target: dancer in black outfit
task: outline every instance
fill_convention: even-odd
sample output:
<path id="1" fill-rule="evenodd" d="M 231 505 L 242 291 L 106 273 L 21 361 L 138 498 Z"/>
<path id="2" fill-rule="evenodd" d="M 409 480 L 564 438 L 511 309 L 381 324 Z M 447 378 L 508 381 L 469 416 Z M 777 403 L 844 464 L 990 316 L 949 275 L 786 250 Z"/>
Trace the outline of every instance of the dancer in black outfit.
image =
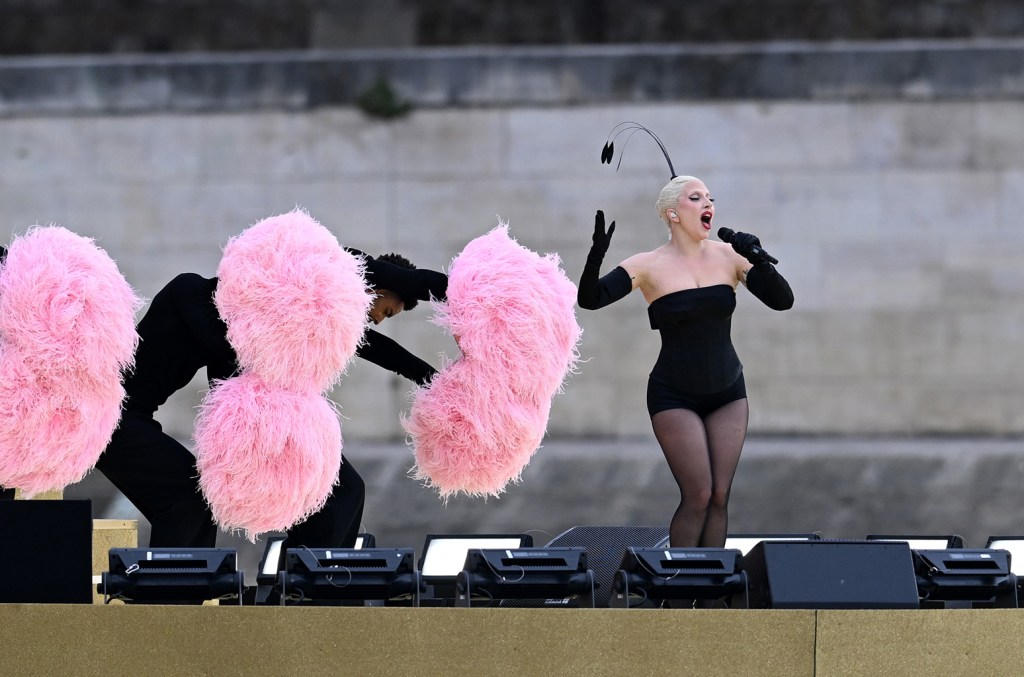
<path id="1" fill-rule="evenodd" d="M 661 332 L 662 348 L 648 382 L 647 401 L 653 429 L 680 490 L 682 499 L 670 523 L 670 544 L 675 547 L 723 547 L 727 534 L 729 493 L 746 434 L 748 410 L 742 367 L 732 344 L 730 334 L 731 316 L 736 306 L 735 288 L 742 282 L 758 298 L 776 311 L 791 308 L 794 296 L 787 282 L 763 256 L 756 236 L 737 232 L 729 244 L 709 240 L 715 209 L 709 190 L 698 178 L 683 176 L 673 178 L 663 189 L 657 203 L 658 213 L 669 228 L 670 241 L 655 250 L 634 255 L 599 279 L 600 268 L 615 228 L 614 221 L 606 231 L 603 212 L 597 212 L 592 246 L 579 284 L 578 301 L 581 308 L 596 309 L 622 298 L 638 287 L 647 301 L 651 327 Z"/>
<path id="2" fill-rule="evenodd" d="M 150 547 L 215 547 L 217 531 L 211 512 L 199 488 L 194 455 L 164 431 L 154 417 L 156 410 L 175 392 L 186 386 L 201 368 L 206 367 L 208 380 L 231 378 L 238 370 L 237 357 L 227 339 L 227 329 L 213 301 L 218 279 L 207 279 L 192 273 L 179 274 L 156 295 L 138 327 L 141 340 L 133 371 L 125 379 L 126 396 L 122 421 L 96 466 L 136 507 L 152 525 Z M 290 530 L 284 547 L 352 547 L 359 531 L 366 486 L 349 461 L 343 458 L 338 482 L 322 509 Z M 369 315 L 374 324 L 416 306 L 418 301 L 446 297 L 447 277 L 439 272 L 417 268 L 396 253 L 373 258 L 353 249 L 349 251 L 366 258 L 367 280 L 376 293 Z M 423 385 L 436 371 L 391 339 L 369 328 L 356 355 Z"/>

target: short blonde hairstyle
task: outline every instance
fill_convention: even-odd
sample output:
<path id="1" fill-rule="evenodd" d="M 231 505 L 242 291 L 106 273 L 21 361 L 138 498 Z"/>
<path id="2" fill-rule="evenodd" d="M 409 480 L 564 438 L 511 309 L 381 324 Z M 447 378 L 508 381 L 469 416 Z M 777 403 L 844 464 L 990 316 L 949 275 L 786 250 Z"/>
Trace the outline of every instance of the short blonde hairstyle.
<path id="1" fill-rule="evenodd" d="M 677 206 L 683 187 L 691 181 L 700 180 L 692 176 L 678 176 L 671 179 L 662 189 L 656 202 L 656 208 L 659 215 L 667 223 L 666 212 L 670 209 Z"/>

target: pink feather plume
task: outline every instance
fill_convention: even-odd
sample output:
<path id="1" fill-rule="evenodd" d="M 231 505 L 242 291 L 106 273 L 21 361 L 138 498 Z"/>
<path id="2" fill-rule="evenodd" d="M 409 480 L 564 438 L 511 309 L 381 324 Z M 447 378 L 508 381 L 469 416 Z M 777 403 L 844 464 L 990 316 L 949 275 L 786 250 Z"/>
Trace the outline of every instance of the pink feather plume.
<path id="1" fill-rule="evenodd" d="M 228 243 L 218 270 L 217 308 L 228 329 L 227 338 L 238 356 L 242 375 L 218 383 L 205 397 L 196 424 L 195 447 L 201 487 L 217 522 L 223 529 L 244 531 L 251 541 L 266 531 L 287 529 L 322 508 L 337 478 L 341 460 L 342 440 L 339 415 L 322 393 L 337 383 L 362 339 L 372 298 L 364 278 L 364 262 L 343 249 L 332 234 L 304 211 L 298 210 L 258 222 Z"/>
<path id="2" fill-rule="evenodd" d="M 138 341 L 134 319 L 143 302 L 117 269 L 113 260 L 91 240 L 59 226 L 32 227 L 25 236 L 15 239 L 0 270 L 0 484 L 21 489 L 27 497 L 46 491 L 58 491 L 83 478 L 95 465 L 119 420 L 124 393 L 121 383 L 122 372 L 131 366 Z"/>
<path id="3" fill-rule="evenodd" d="M 340 246 L 334 236 L 305 212 L 298 209 L 285 214 L 264 219 L 229 241 L 219 267 L 215 303 L 228 328 L 228 337 L 243 369 L 257 372 L 268 383 L 295 390 L 325 391 L 337 383 L 362 338 L 373 297 L 364 280 L 364 262 Z"/>
<path id="4" fill-rule="evenodd" d="M 204 399 L 195 434 L 201 488 L 211 507 L 216 522 L 224 528 L 242 530 L 252 542 L 263 532 L 285 530 L 321 509 L 337 479 L 341 461 L 342 437 L 338 415 L 327 399 L 318 394 L 289 391 L 265 384 L 257 374 L 244 374 L 219 383 Z"/>
<path id="5" fill-rule="evenodd" d="M 501 494 L 509 482 L 518 481 L 524 468 L 539 446 L 545 433 L 552 400 L 578 361 L 578 344 L 582 331 L 575 318 L 576 288 L 562 270 L 557 254 L 538 255 L 509 238 L 507 224 L 503 224 L 469 243 L 450 265 L 447 303 L 435 303 L 435 322 L 457 338 L 463 356 L 444 365 L 428 386 L 416 390 L 409 416 L 402 421 L 415 453 L 414 477 L 427 481 L 444 498 L 460 492 L 476 496 Z"/>

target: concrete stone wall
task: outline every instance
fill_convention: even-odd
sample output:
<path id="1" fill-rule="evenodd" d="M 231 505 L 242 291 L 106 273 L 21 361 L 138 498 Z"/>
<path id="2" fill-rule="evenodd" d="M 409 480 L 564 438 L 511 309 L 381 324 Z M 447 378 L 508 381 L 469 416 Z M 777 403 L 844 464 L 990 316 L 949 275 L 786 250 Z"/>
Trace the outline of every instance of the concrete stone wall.
<path id="1" fill-rule="evenodd" d="M 360 106 L 373 116 L 384 118 L 406 103 L 419 109 L 557 107 L 681 102 L 790 101 L 841 102 L 908 101 L 1021 101 L 1024 97 L 1024 39 L 812 43 L 804 42 L 582 46 L 544 46 L 253 52 L 232 54 L 43 56 L 0 59 L 0 116 L 141 114 L 148 113 L 213 113 L 265 111 L 308 111 L 315 108 Z"/>
<path id="2" fill-rule="evenodd" d="M 423 266 L 444 267 L 468 241 L 506 219 L 515 238 L 534 251 L 560 253 L 569 277 L 576 279 L 589 245 L 593 214 L 599 207 L 619 223 L 605 269 L 636 251 L 657 247 L 666 235 L 651 206 L 668 173 L 657 147 L 646 138 L 633 138 L 619 172 L 597 162 L 610 127 L 634 119 L 657 131 L 672 154 L 677 171 L 701 176 L 717 196 L 718 225 L 757 233 L 795 289 L 796 307 L 782 314 L 767 310 L 742 289 L 733 335 L 746 368 L 753 433 L 872 434 L 970 433 L 1008 435 L 1024 433 L 1021 353 L 1024 241 L 1024 105 L 1005 100 L 723 101 L 422 109 L 394 122 L 369 119 L 351 107 L 141 115 L 34 115 L 0 118 L 0 219 L 4 240 L 34 224 L 55 222 L 98 239 L 141 293 L 151 298 L 177 271 L 214 273 L 224 241 L 260 218 L 302 205 L 346 243 L 372 252 L 403 251 Z M 598 312 L 579 311 L 584 362 L 554 402 L 549 427 L 551 437 L 632 437 L 650 432 L 643 404 L 646 376 L 659 348 L 640 296 Z M 343 407 L 346 438 L 384 441 L 402 437 L 398 415 L 406 409 L 409 384 L 369 364 L 356 363 L 335 395 Z M 429 307 L 389 320 L 384 330 L 436 365 L 439 353 L 455 354 L 454 342 L 429 322 Z M 171 432 L 188 438 L 198 394 L 173 399 L 162 414 Z"/>

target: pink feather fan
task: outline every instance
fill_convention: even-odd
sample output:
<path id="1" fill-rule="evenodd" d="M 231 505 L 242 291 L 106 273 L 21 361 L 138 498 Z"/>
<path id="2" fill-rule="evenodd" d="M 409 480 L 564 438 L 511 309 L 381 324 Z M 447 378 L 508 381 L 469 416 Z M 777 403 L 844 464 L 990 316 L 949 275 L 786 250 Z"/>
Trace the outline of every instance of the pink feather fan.
<path id="1" fill-rule="evenodd" d="M 252 542 L 263 532 L 286 530 L 321 508 L 337 478 L 341 461 L 342 439 L 339 417 L 330 402 L 321 395 L 269 386 L 256 373 L 243 373 L 239 376 L 222 381 L 204 398 L 195 433 L 201 487 L 219 525 L 225 528 L 243 530 Z"/>
<path id="2" fill-rule="evenodd" d="M 343 249 L 329 231 L 299 209 L 260 221 L 229 242 L 220 265 L 215 303 L 228 328 L 227 338 L 239 357 L 242 375 L 217 383 L 204 399 L 196 422 L 195 447 L 201 487 L 217 523 L 226 530 L 242 530 L 252 542 L 263 532 L 288 529 L 322 507 L 336 481 L 341 460 L 342 440 L 339 414 L 323 394 L 339 380 L 361 341 L 373 296 L 365 284 L 363 261 Z"/>
<path id="3" fill-rule="evenodd" d="M 119 421 L 124 393 L 121 383 L 122 372 L 131 366 L 138 341 L 134 319 L 143 302 L 119 272 L 115 262 L 91 240 L 59 226 L 37 226 L 13 241 L 0 271 L 0 484 L 20 489 L 26 498 L 45 491 L 58 491 L 82 479 L 95 465 Z"/>
<path id="4" fill-rule="evenodd" d="M 500 495 L 509 482 L 516 482 L 545 435 L 552 400 L 577 362 L 581 330 L 575 316 L 576 288 L 563 272 L 557 254 L 539 256 L 509 238 L 507 224 L 503 224 L 469 243 L 450 265 L 447 303 L 435 303 L 435 322 L 456 337 L 463 355 L 455 361 L 445 364 L 428 386 L 416 390 L 409 416 L 402 421 L 415 453 L 414 477 L 427 481 L 444 498 L 460 492 L 475 496 Z"/>
<path id="5" fill-rule="evenodd" d="M 364 279 L 364 262 L 341 247 L 332 233 L 299 209 L 262 220 L 228 242 L 219 266 L 215 304 L 228 329 L 228 340 L 237 353 L 240 366 L 283 388 L 321 393 L 336 384 L 362 339 L 372 298 Z"/>

